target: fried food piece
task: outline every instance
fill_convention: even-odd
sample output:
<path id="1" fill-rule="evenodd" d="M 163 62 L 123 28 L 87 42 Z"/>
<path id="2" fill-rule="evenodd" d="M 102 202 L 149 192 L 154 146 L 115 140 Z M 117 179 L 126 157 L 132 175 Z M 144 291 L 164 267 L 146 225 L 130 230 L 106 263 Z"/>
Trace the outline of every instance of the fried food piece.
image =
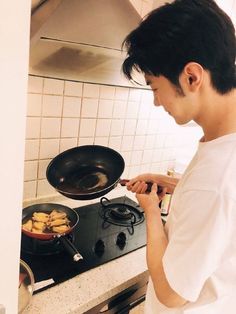
<path id="1" fill-rule="evenodd" d="M 51 227 L 63 225 L 67 225 L 69 222 L 70 221 L 66 218 L 64 219 L 60 219 L 54 220 L 50 222 L 47 224 L 49 228 L 50 227 Z"/>
<path id="2" fill-rule="evenodd" d="M 70 227 L 66 225 L 62 225 L 60 226 L 54 226 L 52 229 L 53 232 L 62 233 L 63 233 L 70 229 Z"/>
<path id="3" fill-rule="evenodd" d="M 33 223 L 31 219 L 30 218 L 27 222 L 22 225 L 22 228 L 27 231 L 31 232 L 32 230 Z"/>
<path id="4" fill-rule="evenodd" d="M 36 229 L 42 232 L 45 230 L 46 226 L 47 225 L 43 222 L 40 222 L 36 221 L 34 222 L 33 223 L 33 228 L 31 229 Z"/>
<path id="5" fill-rule="evenodd" d="M 43 222 L 45 223 L 49 221 L 49 214 L 41 212 L 34 212 L 33 215 L 32 219 L 35 221 L 39 222 Z"/>
<path id="6" fill-rule="evenodd" d="M 22 228 L 27 231 L 40 234 L 45 233 L 51 232 L 62 233 L 66 232 L 70 228 L 69 224 L 70 222 L 65 212 L 56 209 L 51 211 L 51 213 L 39 212 L 34 212 L 31 219 L 29 219 L 26 223 L 22 224 Z"/>
<path id="7" fill-rule="evenodd" d="M 42 234 L 43 232 L 44 231 L 39 229 L 33 228 L 32 227 L 32 232 L 35 233 Z"/>
<path id="8" fill-rule="evenodd" d="M 50 213 L 49 217 L 51 221 L 52 220 L 63 219 L 67 217 L 67 214 L 66 213 L 54 210 Z"/>

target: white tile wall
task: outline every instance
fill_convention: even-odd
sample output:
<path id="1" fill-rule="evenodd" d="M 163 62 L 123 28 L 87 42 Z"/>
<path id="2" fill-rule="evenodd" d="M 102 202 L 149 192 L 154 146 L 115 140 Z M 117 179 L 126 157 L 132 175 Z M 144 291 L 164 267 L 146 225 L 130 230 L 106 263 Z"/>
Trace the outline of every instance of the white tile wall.
<path id="1" fill-rule="evenodd" d="M 99 102 L 98 114 L 98 118 L 112 118 L 113 110 L 113 100 L 109 99 L 100 99 Z"/>
<path id="2" fill-rule="evenodd" d="M 99 86 L 95 84 L 89 84 L 85 83 L 83 89 L 83 96 L 86 97 L 98 99 L 99 95 Z"/>
<path id="3" fill-rule="evenodd" d="M 96 130 L 95 134 L 97 138 L 98 137 L 105 136 L 108 138 L 110 133 L 111 124 L 111 120 L 109 119 L 97 119 Z"/>
<path id="4" fill-rule="evenodd" d="M 125 101 L 116 100 L 114 101 L 113 118 L 125 118 L 126 114 L 126 112 L 127 102 Z"/>
<path id="5" fill-rule="evenodd" d="M 62 95 L 64 90 L 64 82 L 61 80 L 57 80 L 45 79 L 44 82 L 43 90 L 44 94 L 49 94 Z"/>
<path id="6" fill-rule="evenodd" d="M 27 117 L 34 116 L 39 116 L 41 115 L 42 105 L 42 95 L 40 94 L 33 94 L 29 93 L 28 96 Z"/>
<path id="7" fill-rule="evenodd" d="M 59 118 L 42 118 L 41 129 L 41 138 L 59 138 L 60 134 L 61 119 Z"/>
<path id="8" fill-rule="evenodd" d="M 43 95 L 42 100 L 42 116 L 53 117 L 60 117 L 62 113 L 63 96 L 47 95 Z"/>
<path id="9" fill-rule="evenodd" d="M 96 119 L 81 119 L 80 128 L 80 132 L 79 136 L 82 137 L 94 137 L 95 133 L 96 125 Z"/>
<path id="10" fill-rule="evenodd" d="M 111 125 L 111 130 L 110 135 L 113 136 L 117 136 L 122 135 L 124 127 L 124 124 L 125 120 L 123 119 L 113 119 Z"/>
<path id="11" fill-rule="evenodd" d="M 56 156 L 59 152 L 59 138 L 57 139 L 41 139 L 40 144 L 40 151 L 39 158 L 40 160 L 45 159 L 52 158 Z"/>
<path id="12" fill-rule="evenodd" d="M 96 145 L 108 146 L 108 137 L 95 137 L 94 142 L 95 146 Z"/>
<path id="13" fill-rule="evenodd" d="M 130 0 L 130 1 L 133 5 L 137 11 L 140 15 L 142 17 L 144 16 L 152 9 L 153 5 L 153 0 Z"/>
<path id="14" fill-rule="evenodd" d="M 28 92 L 31 93 L 38 93 L 38 94 L 42 93 L 43 89 L 43 78 L 42 78 L 31 76 L 28 83 Z"/>
<path id="15" fill-rule="evenodd" d="M 39 138 L 40 136 L 40 125 L 41 119 L 38 117 L 27 117 L 26 124 L 26 137 L 27 139 L 32 138 Z"/>
<path id="16" fill-rule="evenodd" d="M 40 140 L 38 139 L 26 139 L 25 148 L 25 160 L 38 160 L 39 156 L 39 144 Z"/>
<path id="17" fill-rule="evenodd" d="M 82 103 L 82 107 L 81 116 L 84 118 L 96 118 L 98 109 L 98 98 L 83 98 Z"/>
<path id="18" fill-rule="evenodd" d="M 112 99 L 113 101 L 115 94 L 115 87 L 111 86 L 101 86 L 100 89 L 100 99 Z"/>
<path id="19" fill-rule="evenodd" d="M 60 143 L 60 147 L 59 151 L 62 152 L 66 150 L 74 147 L 78 145 L 78 139 L 77 137 L 75 138 L 61 138 Z"/>
<path id="20" fill-rule="evenodd" d="M 124 131 L 124 135 L 135 135 L 136 127 L 136 119 L 127 119 L 125 120 Z"/>
<path id="21" fill-rule="evenodd" d="M 134 138 L 133 149 L 134 151 L 139 150 L 143 148 L 145 144 L 145 136 L 139 135 L 136 134 Z"/>
<path id="22" fill-rule="evenodd" d="M 80 137 L 78 143 L 79 146 L 84 145 L 93 145 L 94 143 L 94 138 L 92 137 Z"/>
<path id="23" fill-rule="evenodd" d="M 61 122 L 61 138 L 74 138 L 78 137 L 79 131 L 79 124 L 80 122 L 78 118 L 63 118 Z"/>
<path id="24" fill-rule="evenodd" d="M 25 156 L 24 198 L 29 199 L 56 193 L 46 180 L 46 169 L 51 159 L 64 150 L 80 145 L 97 144 L 111 147 L 121 153 L 125 161 L 126 166 L 123 176 L 129 178 L 145 171 L 156 171 L 165 173 L 168 167 L 172 167 L 177 159 L 190 159 L 196 147 L 198 138 L 202 135 L 199 128 L 180 127 L 175 124 L 173 120 L 164 110 L 153 106 L 153 100 L 151 91 L 137 89 L 62 81 L 29 76 L 28 99 Z"/>
<path id="25" fill-rule="evenodd" d="M 64 94 L 68 96 L 82 96 L 82 90 L 83 84 L 78 82 L 72 82 L 66 81 L 65 84 L 64 90 Z"/>
<path id="26" fill-rule="evenodd" d="M 64 97 L 63 112 L 63 117 L 80 117 L 81 107 L 81 98 L 77 97 L 70 97 L 66 96 Z"/>
<path id="27" fill-rule="evenodd" d="M 25 161 L 24 173 L 24 177 L 26 181 L 37 180 L 37 173 L 38 165 L 38 161 Z"/>
<path id="28" fill-rule="evenodd" d="M 123 137 L 119 136 L 113 137 L 115 136 L 110 136 L 109 139 L 109 147 L 115 150 L 120 151 L 122 138 Z"/>

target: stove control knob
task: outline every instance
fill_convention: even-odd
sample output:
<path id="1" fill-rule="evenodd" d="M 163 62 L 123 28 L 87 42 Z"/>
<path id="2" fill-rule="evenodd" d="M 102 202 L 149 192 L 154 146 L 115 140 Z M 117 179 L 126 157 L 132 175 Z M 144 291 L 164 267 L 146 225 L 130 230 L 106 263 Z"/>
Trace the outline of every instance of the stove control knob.
<path id="1" fill-rule="evenodd" d="M 105 245 L 104 243 L 101 239 L 96 242 L 94 250 L 97 256 L 99 256 L 99 257 L 103 255 L 105 250 Z"/>
<path id="2" fill-rule="evenodd" d="M 126 239 L 127 241 L 126 234 L 124 232 L 120 232 L 117 237 L 116 241 L 116 245 L 122 250 L 123 250 L 126 244 Z"/>

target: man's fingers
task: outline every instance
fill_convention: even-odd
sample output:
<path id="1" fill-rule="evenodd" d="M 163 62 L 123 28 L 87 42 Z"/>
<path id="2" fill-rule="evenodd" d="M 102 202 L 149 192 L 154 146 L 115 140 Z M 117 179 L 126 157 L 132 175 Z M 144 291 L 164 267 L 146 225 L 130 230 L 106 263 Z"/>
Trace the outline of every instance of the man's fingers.
<path id="1" fill-rule="evenodd" d="M 129 190 L 133 192 L 138 194 L 142 194 L 145 193 L 145 192 L 147 188 L 147 184 L 144 182 L 136 181 L 138 182 L 136 182 L 131 186 L 128 187 L 128 191 Z"/>
<path id="2" fill-rule="evenodd" d="M 151 188 L 151 192 L 157 193 L 157 184 L 155 183 L 153 183 Z"/>

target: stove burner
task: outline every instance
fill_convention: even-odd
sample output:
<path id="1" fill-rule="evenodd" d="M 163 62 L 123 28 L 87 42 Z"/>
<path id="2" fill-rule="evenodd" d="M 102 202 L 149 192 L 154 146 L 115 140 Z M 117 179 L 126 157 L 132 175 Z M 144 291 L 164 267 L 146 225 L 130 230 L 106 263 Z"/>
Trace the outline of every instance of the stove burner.
<path id="1" fill-rule="evenodd" d="M 115 218 L 122 219 L 130 219 L 132 218 L 132 214 L 130 210 L 125 206 L 121 206 L 123 207 L 117 207 L 111 208 L 110 214 Z"/>
<path id="2" fill-rule="evenodd" d="M 140 212 L 136 207 L 123 203 L 113 203 L 105 197 L 102 197 L 100 201 L 102 208 L 100 215 L 103 219 L 103 227 L 104 229 L 108 228 L 110 224 L 127 227 L 128 231 L 131 235 L 134 234 L 134 226 L 138 225 L 144 221 L 144 217 L 143 212 Z"/>

